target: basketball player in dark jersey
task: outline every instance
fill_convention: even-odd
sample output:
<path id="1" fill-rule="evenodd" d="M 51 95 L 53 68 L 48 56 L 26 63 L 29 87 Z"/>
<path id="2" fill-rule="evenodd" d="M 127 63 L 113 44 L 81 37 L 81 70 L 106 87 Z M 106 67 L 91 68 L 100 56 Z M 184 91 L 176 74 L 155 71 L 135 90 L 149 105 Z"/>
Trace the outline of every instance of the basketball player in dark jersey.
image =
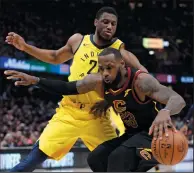
<path id="1" fill-rule="evenodd" d="M 99 55 L 99 74 L 90 74 L 83 79 L 78 81 L 69 82 L 48 80 L 32 76 L 15 71 L 7 71 L 5 75 L 11 75 L 8 79 L 14 79 L 18 78 L 22 81 L 17 81 L 15 85 L 25 85 L 36 84 L 46 90 L 59 94 L 82 94 L 91 91 L 96 90 L 99 94 L 104 95 L 104 100 L 96 103 L 91 109 L 91 112 L 97 117 L 105 116 L 105 113 L 111 105 L 114 108 L 115 112 L 119 113 L 127 131 L 121 136 L 105 142 L 100 145 L 89 154 L 88 161 L 90 168 L 94 171 L 101 172 L 106 171 L 110 172 L 119 171 L 129 172 L 136 171 L 147 171 L 157 164 L 158 164 L 151 154 L 151 144 L 152 138 L 156 139 L 158 138 L 162 139 L 163 131 L 168 138 L 168 129 L 169 125 L 175 133 L 176 130 L 171 121 L 170 116 L 179 113 L 185 105 L 184 99 L 174 91 L 162 85 L 153 77 L 147 73 L 132 68 L 126 67 L 121 54 L 118 50 L 111 48 L 105 48 Z M 157 103 L 159 102 L 166 105 L 165 109 L 157 110 Z"/>

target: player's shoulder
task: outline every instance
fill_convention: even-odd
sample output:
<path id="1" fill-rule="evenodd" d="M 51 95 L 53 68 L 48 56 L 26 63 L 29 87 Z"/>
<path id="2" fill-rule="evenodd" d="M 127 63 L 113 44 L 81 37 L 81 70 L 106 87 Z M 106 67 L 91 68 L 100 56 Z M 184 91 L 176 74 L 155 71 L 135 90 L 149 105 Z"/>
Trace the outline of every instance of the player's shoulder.
<path id="1" fill-rule="evenodd" d="M 150 74 L 140 70 L 137 70 L 136 73 L 138 73 L 137 79 L 139 79 L 150 78 L 152 76 Z"/>
<path id="2" fill-rule="evenodd" d="M 123 44 L 123 42 L 119 39 L 116 37 L 114 37 L 111 42 L 111 47 L 116 48 L 114 49 L 119 49 L 120 50 Z"/>
<path id="3" fill-rule="evenodd" d="M 117 37 L 114 38 L 116 41 L 123 42 L 122 40 Z"/>
<path id="4" fill-rule="evenodd" d="M 124 42 L 117 37 L 114 37 L 112 40 L 113 43 L 122 43 Z"/>
<path id="5" fill-rule="evenodd" d="M 79 33 L 76 33 L 74 34 L 70 37 L 68 41 L 71 43 L 80 42 L 83 38 L 84 36 L 83 35 Z"/>
<path id="6" fill-rule="evenodd" d="M 146 72 L 140 70 L 136 71 L 140 73 L 138 74 L 136 80 L 135 78 L 134 86 L 139 87 L 143 86 L 141 85 L 146 85 L 159 84 L 159 83 L 156 78 L 155 78 L 150 74 Z"/>
<path id="7" fill-rule="evenodd" d="M 139 70 L 137 70 L 135 75 L 137 75 L 136 80 L 136 81 L 140 81 L 145 80 L 143 81 L 148 80 L 149 80 L 153 78 L 153 76 L 146 72 Z"/>

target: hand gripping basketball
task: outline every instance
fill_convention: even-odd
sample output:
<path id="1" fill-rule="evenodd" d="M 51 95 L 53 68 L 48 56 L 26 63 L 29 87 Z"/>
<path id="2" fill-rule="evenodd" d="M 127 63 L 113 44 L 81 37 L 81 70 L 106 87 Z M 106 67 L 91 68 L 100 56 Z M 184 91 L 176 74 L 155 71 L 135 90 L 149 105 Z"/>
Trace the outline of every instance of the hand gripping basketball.
<path id="1" fill-rule="evenodd" d="M 164 136 L 162 140 L 156 139 L 158 140 L 152 140 L 151 148 L 154 158 L 160 163 L 166 165 L 174 165 L 180 163 L 185 157 L 188 151 L 188 141 L 186 137 L 179 131 L 178 130 L 175 134 L 171 129 L 169 129 L 168 134 L 169 134 L 168 138 L 165 138 L 164 133 L 163 136 Z"/>
<path id="2" fill-rule="evenodd" d="M 169 126 L 175 133 L 177 131 L 171 120 L 170 113 L 170 111 L 164 110 L 160 110 L 158 113 L 158 114 L 152 124 L 149 130 L 149 135 L 152 135 L 152 133 L 155 141 L 158 137 L 161 141 L 162 139 L 163 134 L 164 132 L 166 137 L 168 137 L 169 136 L 168 131 Z"/>

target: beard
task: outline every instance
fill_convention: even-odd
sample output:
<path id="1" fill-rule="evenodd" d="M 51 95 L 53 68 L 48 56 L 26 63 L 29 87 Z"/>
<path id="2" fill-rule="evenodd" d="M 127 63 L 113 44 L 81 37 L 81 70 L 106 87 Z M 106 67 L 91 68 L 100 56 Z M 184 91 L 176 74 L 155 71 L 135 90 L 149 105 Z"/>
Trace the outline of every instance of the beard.
<path id="1" fill-rule="evenodd" d="M 119 69 L 117 73 L 117 75 L 115 79 L 112 83 L 104 83 L 105 88 L 107 89 L 111 88 L 112 89 L 119 89 L 117 88 L 119 83 L 120 83 L 121 79 L 121 70 Z"/>

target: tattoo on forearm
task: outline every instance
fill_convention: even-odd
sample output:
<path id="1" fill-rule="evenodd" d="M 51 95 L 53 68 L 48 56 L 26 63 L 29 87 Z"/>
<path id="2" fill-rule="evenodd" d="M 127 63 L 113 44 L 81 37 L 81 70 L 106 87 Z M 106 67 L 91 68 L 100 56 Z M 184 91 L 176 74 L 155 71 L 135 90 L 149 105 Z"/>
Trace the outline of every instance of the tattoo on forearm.
<path id="1" fill-rule="evenodd" d="M 169 102 L 170 97 L 175 96 L 179 95 L 178 94 L 169 88 L 165 87 L 166 86 L 159 85 L 158 90 L 158 91 L 150 93 L 151 96 L 155 98 L 153 99 L 155 99 L 161 102 L 162 103 L 167 104 L 168 100 Z"/>
<path id="2" fill-rule="evenodd" d="M 170 114 L 172 115 L 180 113 L 180 112 L 185 106 L 186 105 L 185 102 L 181 96 L 177 95 L 175 96 L 171 96 L 168 101 L 165 108 L 166 109 L 170 110 Z"/>
<path id="3" fill-rule="evenodd" d="M 159 90 L 151 95 L 152 98 L 161 103 L 166 104 L 166 109 L 170 110 L 170 113 L 171 115 L 178 114 L 182 109 L 185 105 L 185 103 L 182 97 L 176 93 L 176 92 L 169 88 L 162 85 L 159 85 Z"/>

